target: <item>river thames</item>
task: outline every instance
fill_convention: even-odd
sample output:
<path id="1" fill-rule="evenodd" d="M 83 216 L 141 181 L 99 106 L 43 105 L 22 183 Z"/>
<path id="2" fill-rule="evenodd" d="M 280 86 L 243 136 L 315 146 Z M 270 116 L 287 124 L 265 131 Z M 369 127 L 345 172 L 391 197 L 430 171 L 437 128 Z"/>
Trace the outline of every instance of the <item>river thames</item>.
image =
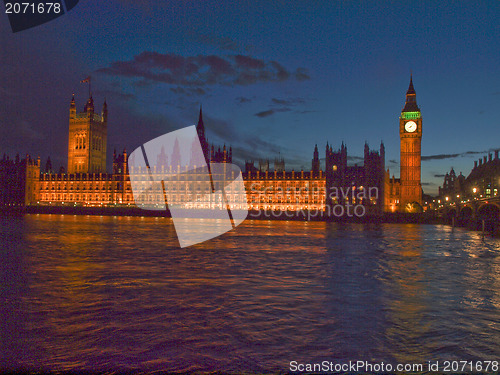
<path id="1" fill-rule="evenodd" d="M 364 361 L 393 363 L 427 363 L 431 361 L 499 361 L 500 356 L 500 240 L 462 229 L 439 225 L 395 224 L 347 224 L 320 222 L 246 221 L 235 229 L 215 239 L 183 249 L 179 248 L 171 218 L 53 215 L 26 215 L 15 217 L 1 217 L 1 370 L 54 371 L 152 371 L 258 373 L 290 371 L 290 362 L 303 363 Z"/>

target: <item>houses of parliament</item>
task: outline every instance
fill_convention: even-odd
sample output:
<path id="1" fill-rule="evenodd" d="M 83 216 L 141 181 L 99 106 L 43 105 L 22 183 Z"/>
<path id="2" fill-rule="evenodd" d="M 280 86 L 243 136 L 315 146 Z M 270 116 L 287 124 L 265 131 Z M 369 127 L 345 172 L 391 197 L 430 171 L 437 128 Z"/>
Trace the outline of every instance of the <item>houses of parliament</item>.
<path id="1" fill-rule="evenodd" d="M 338 150 L 327 143 L 324 152 L 324 170 L 320 166 L 320 153 L 316 144 L 313 153 L 310 170 L 286 171 L 284 158 L 276 158 L 273 169 L 268 161 L 246 161 L 242 175 L 246 191 L 241 193 L 248 209 L 264 211 L 320 211 L 330 215 L 340 206 L 363 206 L 363 211 L 371 213 L 394 212 L 419 212 L 422 208 L 421 161 L 422 116 L 416 100 L 416 93 L 411 79 L 399 120 L 400 150 L 400 179 L 395 179 L 385 167 L 385 148 L 383 142 L 377 150 L 372 150 L 365 144 L 363 165 L 348 165 L 347 146 L 342 143 Z M 66 205 L 85 206 L 141 206 L 144 202 L 138 201 L 131 188 L 130 175 L 134 170 L 125 150 L 119 154 L 114 152 L 111 174 L 106 169 L 108 109 L 105 100 L 100 111 L 95 107 L 91 93 L 81 113 L 77 111 L 74 95 L 69 106 L 68 162 L 66 171 L 54 173 L 49 162 L 42 172 L 40 159 L 27 158 L 12 160 L 5 156 L 0 161 L 0 206 Z M 207 163 L 232 163 L 232 148 L 208 146 L 201 107 L 196 130 Z M 186 167 L 176 162 L 175 155 L 162 150 L 163 154 L 151 168 L 151 172 L 166 175 L 176 175 Z M 186 202 L 184 185 L 188 182 L 179 178 L 174 187 L 176 193 L 168 195 L 176 202 Z M 235 199 L 230 205 L 237 209 L 242 200 Z M 205 205 L 207 201 L 197 198 L 198 203 Z"/>

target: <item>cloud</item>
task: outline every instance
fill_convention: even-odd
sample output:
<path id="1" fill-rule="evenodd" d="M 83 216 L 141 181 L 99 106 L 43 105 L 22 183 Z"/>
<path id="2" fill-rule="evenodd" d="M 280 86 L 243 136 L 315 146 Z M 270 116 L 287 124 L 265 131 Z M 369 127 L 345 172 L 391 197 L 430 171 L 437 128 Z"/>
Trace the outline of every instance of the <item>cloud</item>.
<path id="1" fill-rule="evenodd" d="M 433 175 L 435 176 L 433 177 L 438 178 L 443 178 L 446 176 L 444 174 L 440 174 L 437 173 Z"/>
<path id="2" fill-rule="evenodd" d="M 275 113 L 275 110 L 265 110 L 267 111 L 262 111 L 254 114 L 254 116 L 261 117 L 261 118 L 270 116 Z"/>
<path id="3" fill-rule="evenodd" d="M 243 86 L 266 82 L 280 82 L 289 80 L 292 75 L 285 67 L 275 61 L 267 61 L 243 55 L 235 55 L 222 57 L 214 55 L 201 55 L 185 57 L 173 54 L 166 54 L 150 51 L 145 51 L 135 56 L 132 60 L 112 62 L 109 66 L 100 68 L 97 72 L 114 76 L 126 77 L 139 79 L 143 86 L 146 82 L 156 82 L 185 87 L 203 87 L 209 85 L 239 85 Z M 292 76 L 297 80 L 308 79 L 304 68 L 300 68 Z"/>
<path id="4" fill-rule="evenodd" d="M 244 97 L 237 97 L 236 100 L 238 104 L 241 104 L 248 103 L 252 102 L 253 99 Z"/>
<path id="5" fill-rule="evenodd" d="M 451 159 L 453 158 L 469 156 L 469 155 L 484 154 L 495 151 L 495 149 L 488 149 L 490 150 L 482 151 L 468 151 L 460 153 L 448 154 L 438 154 L 434 155 L 422 156 L 421 159 L 422 161 L 435 160 Z"/>
<path id="6" fill-rule="evenodd" d="M 298 97 L 294 98 L 290 98 L 284 99 L 276 98 L 272 98 L 269 105 L 270 109 L 261 111 L 253 115 L 262 118 L 270 116 L 276 113 L 283 112 L 288 112 L 293 109 L 289 107 L 293 107 L 305 104 L 306 100 L 303 98 Z M 303 110 L 299 111 L 295 110 L 294 113 L 301 114 L 309 113 L 315 111 L 307 111 Z"/>
<path id="7" fill-rule="evenodd" d="M 254 116 L 256 116 L 262 118 L 270 116 L 278 112 L 286 112 L 291 110 L 288 108 L 279 108 L 277 109 L 272 109 L 259 112 L 254 114 Z"/>
<path id="8" fill-rule="evenodd" d="M 455 158 L 461 155 L 462 154 L 437 154 L 435 155 L 421 156 L 421 160 L 423 161 L 432 160 L 440 160 L 444 159 Z"/>
<path id="9" fill-rule="evenodd" d="M 265 64 L 263 60 L 256 59 L 248 56 L 241 55 L 237 55 L 233 57 L 235 61 L 238 66 L 244 69 L 263 69 L 265 68 Z M 278 67 L 281 68 L 281 66 Z"/>

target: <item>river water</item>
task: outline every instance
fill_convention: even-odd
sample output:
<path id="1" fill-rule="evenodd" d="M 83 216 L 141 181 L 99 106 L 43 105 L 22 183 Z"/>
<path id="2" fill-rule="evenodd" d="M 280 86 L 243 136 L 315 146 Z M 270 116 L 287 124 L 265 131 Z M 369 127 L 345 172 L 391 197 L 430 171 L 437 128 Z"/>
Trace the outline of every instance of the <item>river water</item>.
<path id="1" fill-rule="evenodd" d="M 500 359 L 500 241 L 489 237 L 482 239 L 480 233 L 440 225 L 348 224 L 318 222 L 246 221 L 234 230 L 207 242 L 183 249 L 179 248 L 171 218 L 113 217 L 60 215 L 26 215 L 17 217 L 1 217 L 1 336 L 0 369 L 39 371 L 169 371 L 251 373 L 289 371 L 291 360 L 299 363 L 365 361 L 392 363 L 424 363 L 449 360 L 483 361 Z"/>

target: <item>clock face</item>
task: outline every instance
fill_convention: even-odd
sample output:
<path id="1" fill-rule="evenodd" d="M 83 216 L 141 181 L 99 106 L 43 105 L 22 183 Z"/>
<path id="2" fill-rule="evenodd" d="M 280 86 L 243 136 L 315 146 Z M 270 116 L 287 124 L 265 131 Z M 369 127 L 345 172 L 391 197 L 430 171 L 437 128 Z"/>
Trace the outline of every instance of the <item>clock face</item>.
<path id="1" fill-rule="evenodd" d="M 413 121 L 409 121 L 405 123 L 405 129 L 406 131 L 411 133 L 416 131 L 417 128 L 417 124 Z"/>

